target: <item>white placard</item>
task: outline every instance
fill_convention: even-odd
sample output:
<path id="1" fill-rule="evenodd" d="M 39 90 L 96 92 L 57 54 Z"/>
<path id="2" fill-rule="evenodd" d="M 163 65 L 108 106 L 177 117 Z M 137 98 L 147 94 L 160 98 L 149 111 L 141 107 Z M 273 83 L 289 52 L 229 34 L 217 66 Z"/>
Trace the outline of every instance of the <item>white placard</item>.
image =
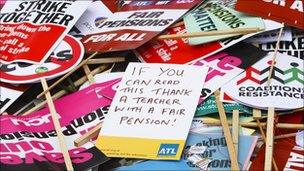
<path id="1" fill-rule="evenodd" d="M 193 66 L 172 64 L 152 64 L 130 63 L 120 84 L 109 110 L 109 117 L 105 120 L 101 134 L 102 135 L 128 137 L 153 138 L 161 139 L 163 138 L 184 140 L 188 134 L 203 84 L 205 78 L 207 73 L 208 67 Z M 179 131 L 175 131 L 178 125 Z M 144 119 L 142 123 L 140 121 Z"/>
<path id="2" fill-rule="evenodd" d="M 171 64 L 157 64 L 129 63 L 121 82 L 117 89 L 108 113 L 97 140 L 96 146 L 105 154 L 109 157 L 137 158 L 146 159 L 179 160 L 181 156 L 196 108 L 198 103 L 201 90 L 209 68 L 205 66 L 198 66 Z"/>
<path id="3" fill-rule="evenodd" d="M 222 87 L 222 91 L 228 94 L 232 99 L 236 101 L 244 104 L 250 106 L 258 108 L 265 109 L 269 107 L 274 107 L 279 110 L 300 108 L 303 107 L 304 95 L 304 87 L 303 89 L 304 77 L 303 60 L 294 57 L 279 53 L 277 55 L 276 62 L 272 74 L 271 85 L 267 87 L 267 81 L 270 70 L 271 61 L 274 54 L 271 52 L 264 58 L 258 62 L 254 65 L 250 67 L 244 72 L 227 84 Z"/>

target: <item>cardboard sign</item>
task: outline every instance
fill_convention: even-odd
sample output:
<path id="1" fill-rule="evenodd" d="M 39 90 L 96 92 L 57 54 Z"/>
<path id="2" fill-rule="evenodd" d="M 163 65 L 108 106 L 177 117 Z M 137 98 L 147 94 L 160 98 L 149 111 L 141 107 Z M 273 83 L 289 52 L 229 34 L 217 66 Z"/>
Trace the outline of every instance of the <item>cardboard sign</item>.
<path id="1" fill-rule="evenodd" d="M 22 86 L 18 85 L 14 86 L 14 85 L 7 84 L 0 82 L 0 115 L 16 100 L 30 87 L 28 86 Z"/>
<path id="2" fill-rule="evenodd" d="M 237 0 L 237 3 L 235 8 L 240 11 L 265 18 L 271 19 L 279 22 L 283 22 L 287 24 L 288 25 L 302 29 L 304 29 L 304 22 L 303 17 L 304 13 L 303 9 L 304 1 L 302 0 Z"/>
<path id="3" fill-rule="evenodd" d="M 81 40 L 85 47 L 86 51 L 91 52 L 99 51 L 103 52 L 114 51 L 118 51 L 134 49 L 142 45 L 154 37 L 173 23 L 178 19 L 192 7 L 199 2 L 199 0 L 183 1 L 179 0 L 177 1 L 162 1 L 158 0 L 150 1 L 135 0 L 126 5 L 122 7 L 121 11 L 114 13 L 114 15 L 98 26 L 99 29 L 86 36 Z"/>
<path id="4" fill-rule="evenodd" d="M 270 107 L 283 110 L 290 109 L 294 109 L 303 107 L 304 93 L 303 85 L 304 81 L 304 77 L 303 60 L 298 59 L 290 56 L 278 53 L 272 76 L 271 77 L 271 84 L 268 88 L 267 83 L 273 53 L 269 53 L 267 56 L 252 66 L 248 68 L 245 72 L 241 74 L 224 86 L 222 87 L 222 91 L 228 94 L 232 99 L 236 101 L 252 107 L 264 109 Z"/>
<path id="5" fill-rule="evenodd" d="M 196 46 L 190 46 L 188 43 L 188 39 L 166 40 L 157 40 L 159 41 L 154 40 L 149 42 L 137 49 L 135 52 L 140 60 L 144 62 L 151 63 L 174 63 L 178 64 L 193 63 L 216 53 L 223 50 L 252 36 L 256 34 L 248 34 L 246 35 L 233 37 L 228 39 Z M 265 31 L 277 29 L 281 27 L 282 25 L 276 22 L 269 20 L 264 20 L 265 26 Z M 167 30 L 167 34 L 182 34 L 187 32 L 184 25 L 176 27 Z"/>
<path id="6" fill-rule="evenodd" d="M 107 18 L 111 18 L 113 15 L 113 14 L 107 7 L 103 2 L 99 1 L 94 1 L 96 2 L 92 2 L 85 12 L 83 14 L 79 19 L 71 30 L 69 34 L 73 35 L 75 37 L 80 37 L 80 38 L 92 32 L 96 32 L 96 31 L 101 24 L 105 22 Z M 108 1 L 108 2 L 113 3 L 112 1 Z"/>
<path id="7" fill-rule="evenodd" d="M 8 171 L 13 171 L 17 168 L 22 168 L 21 170 L 29 171 L 54 170 L 65 170 L 65 165 L 54 127 L 48 107 L 44 109 L 26 116 L 0 116 L 0 122 L 1 126 L 0 133 L 1 146 L 0 157 L 1 169 Z M 54 102 L 66 143 L 74 167 L 78 170 L 86 170 L 101 164 L 108 160 L 105 155 L 94 146 L 94 144 L 89 142 L 78 148 L 74 146 L 74 141 L 89 130 L 93 128 L 104 119 L 109 107 L 112 102 L 108 99 L 97 95 L 96 90 L 101 89 L 112 83 L 112 81 L 105 82 L 93 85 L 80 91 L 64 97 Z"/>
<path id="8" fill-rule="evenodd" d="M 16 1 L 14 0 L 6 3 L 1 11 L 0 23 L 0 28 L 1 32 L 0 37 L 0 63 L 25 62 L 36 64 L 41 63 L 45 61 L 62 40 L 91 2 L 92 1 L 86 1 L 78 0 L 72 1 L 66 0 L 62 1 L 56 0 L 44 0 L 30 1 L 20 0 Z"/>
<path id="9" fill-rule="evenodd" d="M 84 50 L 83 46 L 80 41 L 71 36 L 66 36 L 64 39 L 43 64 L 31 64 L 18 62 L 9 64 L 2 64 L 0 68 L 1 81 L 9 83 L 30 83 L 38 81 L 42 78 L 46 78 L 49 79 L 57 77 L 66 73 L 71 70 L 80 63 L 82 59 L 84 54 Z"/>
<path id="10" fill-rule="evenodd" d="M 224 136 L 220 134 L 214 134 L 206 133 L 204 134 L 189 134 L 183 155 L 181 160 L 177 161 L 157 161 L 151 160 L 142 162 L 129 166 L 121 167 L 116 170 L 121 171 L 136 171 L 149 170 L 162 171 L 167 170 L 177 171 L 175 170 L 184 171 L 202 171 L 202 169 L 197 166 L 190 161 L 189 158 L 192 154 L 189 154 L 190 148 L 194 146 L 204 146 L 208 148 L 201 154 L 197 154 L 200 158 L 210 159 L 207 170 L 210 171 L 218 171 L 229 170 L 231 169 L 231 165 L 229 157 L 227 145 Z M 238 160 L 241 170 L 246 170 L 255 146 L 257 141 L 257 137 L 253 136 L 239 136 L 239 151 Z"/>
<path id="11" fill-rule="evenodd" d="M 252 17 L 236 11 L 232 9 L 219 4 L 215 1 L 211 1 L 201 5 L 201 6 L 192 11 L 187 15 L 184 18 L 185 25 L 188 33 L 191 33 L 205 31 L 203 32 L 226 30 L 240 28 L 248 28 L 257 27 L 264 30 L 264 23 L 262 19 L 258 17 Z M 189 39 L 189 45 L 197 45 L 215 41 L 235 36 L 238 34 L 226 34 L 228 35 L 211 36 L 207 36 L 192 38 Z"/>
<path id="12" fill-rule="evenodd" d="M 179 160 L 186 140 L 199 98 L 200 91 L 207 73 L 208 68 L 206 67 L 170 64 L 153 64 L 129 63 L 128 67 L 116 93 L 108 113 L 109 114 L 104 123 L 96 144 L 98 148 L 109 157 L 142 158 L 145 159 Z M 178 125 L 180 131 L 175 131 Z"/>
<path id="13" fill-rule="evenodd" d="M 296 57 L 300 59 L 304 60 L 304 33 L 297 33 L 293 30 L 292 35 L 293 33 L 292 40 L 290 41 L 280 41 L 278 51 L 285 54 Z M 258 47 L 266 51 L 272 52 L 274 51 L 276 46 L 276 42 L 270 42 L 266 43 L 260 43 Z"/>

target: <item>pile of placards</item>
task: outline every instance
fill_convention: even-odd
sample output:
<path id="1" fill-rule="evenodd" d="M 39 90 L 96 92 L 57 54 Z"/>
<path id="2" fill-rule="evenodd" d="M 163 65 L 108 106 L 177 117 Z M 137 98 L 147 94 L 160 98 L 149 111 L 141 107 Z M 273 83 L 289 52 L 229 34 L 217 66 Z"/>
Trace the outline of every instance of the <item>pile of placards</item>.
<path id="1" fill-rule="evenodd" d="M 4 171 L 39 171 L 80 170 L 93 171 L 118 170 L 122 171 L 137 170 L 173 171 L 199 170 L 249 170 L 253 171 L 266 170 L 292 170 L 299 171 L 304 169 L 304 21 L 303 0 L 29 0 L 0 0 L 0 80 L 0 168 Z"/>

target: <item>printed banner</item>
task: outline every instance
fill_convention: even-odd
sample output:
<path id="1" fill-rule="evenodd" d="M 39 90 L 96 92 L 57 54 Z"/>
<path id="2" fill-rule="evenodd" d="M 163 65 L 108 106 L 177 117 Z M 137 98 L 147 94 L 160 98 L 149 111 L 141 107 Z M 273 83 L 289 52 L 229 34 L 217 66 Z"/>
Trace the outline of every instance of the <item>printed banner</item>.
<path id="1" fill-rule="evenodd" d="M 184 18 L 185 25 L 188 33 L 191 33 L 205 31 L 203 32 L 226 30 L 240 28 L 248 28 L 257 27 L 262 30 L 264 29 L 264 23 L 262 19 L 258 17 L 249 16 L 219 4 L 217 1 L 211 1 L 201 5 L 201 6 L 192 11 L 187 15 Z M 215 41 L 235 36 L 238 34 L 226 34 L 228 35 L 210 36 L 206 36 L 194 38 L 189 38 L 189 45 L 197 45 Z"/>
<path id="2" fill-rule="evenodd" d="M 0 82 L 0 115 L 16 100 L 30 87 L 26 85 L 12 85 Z"/>
<path id="3" fill-rule="evenodd" d="M 207 74 L 208 68 L 204 66 L 196 66 L 169 64 L 153 64 L 129 63 L 129 64 L 116 93 L 100 133 L 97 140 L 97 147 L 109 157 L 139 158 L 144 159 L 179 160 L 188 134 L 195 111 L 199 98 L 200 91 L 203 86 L 203 81 Z M 180 128 L 176 132 L 176 126 Z"/>
<path id="4" fill-rule="evenodd" d="M 184 38 L 175 40 L 154 40 L 149 42 L 137 49 L 135 52 L 141 61 L 149 63 L 174 63 L 178 64 L 193 63 L 214 54 L 227 48 L 248 38 L 258 33 L 249 34 L 230 38 L 216 42 L 209 43 L 195 46 L 190 46 L 188 43 L 188 39 Z M 265 31 L 274 30 L 283 26 L 276 22 L 269 20 L 264 20 L 265 26 Z M 167 34 L 182 34 L 187 32 L 184 25 L 174 27 L 167 30 Z"/>
<path id="5" fill-rule="evenodd" d="M 171 171 L 181 170 L 194 171 L 201 171 L 202 169 L 196 164 L 192 162 L 189 158 L 194 155 L 191 149 L 199 149 L 204 146 L 205 150 L 196 150 L 196 154 L 199 159 L 208 159 L 209 161 L 205 170 L 212 171 L 216 171 L 231 170 L 231 162 L 229 158 L 228 150 L 224 135 L 218 134 L 189 134 L 183 155 L 181 160 L 177 161 L 155 161 L 151 160 L 142 162 L 129 166 L 121 167 L 116 170 L 121 171 L 138 171 L 147 170 L 164 171 L 162 170 Z M 249 161 L 252 154 L 257 141 L 257 137 L 253 136 L 239 136 L 239 151 L 238 160 L 241 170 L 246 170 Z"/>
<path id="6" fill-rule="evenodd" d="M 80 41 L 71 36 L 66 36 L 60 44 L 56 48 L 49 57 L 43 64 L 31 64 L 19 62 L 16 62 L 8 64 L 1 64 L 0 69 L 1 81 L 9 83 L 31 83 L 39 81 L 41 78 L 45 78 L 49 79 L 57 77 L 66 73 L 71 70 L 80 63 L 83 57 L 84 53 L 84 48 Z"/>
<path id="7" fill-rule="evenodd" d="M 91 52 L 99 51 L 101 52 L 118 51 L 134 49 L 142 45 L 154 37 L 159 33 L 175 22 L 178 19 L 191 8 L 199 2 L 199 0 L 183 1 L 167 1 L 155 0 L 151 1 L 135 0 L 126 5 L 122 7 L 121 11 L 114 13 L 114 15 L 98 26 L 98 29 L 90 34 L 82 38 L 81 40 L 85 47 L 86 51 Z"/>
<path id="8" fill-rule="evenodd" d="M 26 62 L 34 64 L 38 64 L 44 62 L 59 44 L 79 18 L 91 2 L 92 1 L 74 0 L 73 1 L 67 0 L 60 1 L 58 0 L 34 0 L 30 1 L 24 0 L 16 0 L 12 1 L 7 1 L 2 10 L 0 16 L 0 32 L 1 30 L 0 39 L 0 62 L 8 64 L 14 62 Z"/>
<path id="9" fill-rule="evenodd" d="M 232 99 L 236 101 L 255 108 L 259 108 L 264 109 L 270 107 L 274 107 L 277 109 L 285 110 L 288 109 L 294 109 L 303 107 L 304 93 L 303 85 L 304 83 L 304 77 L 303 60 L 298 59 L 290 56 L 279 53 L 277 55 L 276 61 L 271 78 L 271 85 L 267 87 L 267 82 L 271 64 L 272 60 L 273 53 L 271 52 L 264 58 L 249 68 L 244 72 L 228 83 L 222 87 L 222 91 L 228 94 Z"/>
<path id="10" fill-rule="evenodd" d="M 292 32 L 293 36 L 291 41 L 280 41 L 278 51 L 285 54 L 296 57 L 302 60 L 304 60 L 304 33 L 302 32 L 297 33 L 294 29 Z M 263 50 L 272 52 L 275 50 L 276 42 L 269 42 L 267 43 L 260 43 L 259 46 Z"/>
<path id="11" fill-rule="evenodd" d="M 34 171 L 49 170 L 64 170 L 65 166 L 56 134 L 53 123 L 51 119 L 51 115 L 48 108 L 44 109 L 26 116 L 0 116 L 0 122 L 1 126 L 0 133 L 1 147 L 0 155 L 1 169 L 8 171 L 16 170 L 16 168 L 22 168 L 22 170 Z M 65 139 L 66 144 L 69 151 L 74 168 L 78 170 L 85 170 L 99 165 L 108 160 L 93 144 L 89 142 L 78 148 L 74 146 L 74 141 L 89 130 L 94 127 L 103 120 L 111 103 L 109 99 L 105 98 L 98 94 L 98 90 L 105 88 L 116 80 L 112 80 L 106 82 L 95 84 L 80 91 L 64 97 L 54 102 Z"/>
<path id="12" fill-rule="evenodd" d="M 304 29 L 304 22 L 303 17 L 304 13 L 303 8 L 303 0 L 237 0 L 237 2 L 236 7 L 235 5 L 236 10 L 265 18 L 271 19 L 279 22 L 283 22 L 287 24 L 288 25 L 302 29 Z"/>

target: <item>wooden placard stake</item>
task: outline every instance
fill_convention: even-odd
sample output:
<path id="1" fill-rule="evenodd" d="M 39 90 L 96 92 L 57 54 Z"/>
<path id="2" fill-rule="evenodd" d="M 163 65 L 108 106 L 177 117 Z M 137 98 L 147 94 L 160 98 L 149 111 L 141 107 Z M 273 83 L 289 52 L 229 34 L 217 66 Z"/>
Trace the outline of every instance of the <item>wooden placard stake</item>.
<path id="1" fill-rule="evenodd" d="M 105 58 L 95 59 L 91 59 L 86 63 L 89 64 L 101 64 L 110 63 L 123 62 L 125 61 L 125 57 L 112 57 L 110 58 Z"/>
<path id="2" fill-rule="evenodd" d="M 293 133 L 279 135 L 274 137 L 275 141 L 277 139 L 282 139 L 286 138 L 295 137 L 297 134 L 297 132 Z"/>
<path id="3" fill-rule="evenodd" d="M 273 142 L 274 134 L 273 136 L 274 124 L 274 107 L 269 107 L 268 109 L 267 126 L 266 136 L 265 157 L 265 161 L 264 170 L 272 170 L 272 164 L 273 148 Z"/>
<path id="4" fill-rule="evenodd" d="M 80 137 L 74 141 L 74 145 L 77 147 L 79 147 L 86 143 L 90 141 L 90 139 L 94 138 L 94 137 L 98 136 L 99 133 L 101 129 L 102 125 L 103 122 L 102 122 L 98 124 L 94 127 L 94 128 L 84 134 Z"/>
<path id="5" fill-rule="evenodd" d="M 268 107 L 267 127 L 267 131 L 266 144 L 265 149 L 266 147 L 265 154 L 265 161 L 264 170 L 271 170 L 272 168 L 272 164 L 271 164 L 273 153 L 273 145 L 274 139 L 273 141 L 274 135 L 273 136 L 274 119 L 275 111 L 274 107 Z M 276 47 L 274 52 L 271 64 L 267 81 L 267 86 L 268 88 L 271 84 L 271 79 L 278 51 L 279 45 L 284 27 L 284 23 L 282 23 L 283 25 L 279 32 L 278 38 L 276 43 Z"/>
<path id="6" fill-rule="evenodd" d="M 54 83 L 41 93 L 36 97 L 38 98 L 42 97 L 45 93 L 49 91 L 65 79 L 81 67 L 85 64 L 91 59 L 100 53 L 96 52 L 94 53 L 86 59 L 81 62 L 78 66 L 74 68 L 69 72 L 62 77 Z"/>
<path id="7" fill-rule="evenodd" d="M 262 139 L 264 142 L 265 144 L 266 142 L 266 136 L 260 122 L 261 114 L 261 110 L 257 109 L 253 109 L 253 117 L 256 121 L 260 132 L 262 137 Z M 278 167 L 276 163 L 275 159 L 272 155 L 272 163 L 275 171 L 278 171 Z"/>
<path id="8" fill-rule="evenodd" d="M 219 95 L 220 97 L 220 91 L 218 90 L 216 90 L 214 94 L 215 94 L 216 104 L 218 108 L 220 119 L 223 129 L 223 130 L 227 145 L 230 158 L 231 162 L 231 170 L 235 171 L 238 170 L 239 170 L 238 160 L 237 158 L 235 149 L 233 143 L 232 137 L 230 132 L 228 123 L 225 111 L 223 105 L 223 104 L 220 100 Z"/>
<path id="9" fill-rule="evenodd" d="M 232 137 L 234 146 L 236 153 L 237 158 L 238 156 L 238 145 L 239 129 L 239 110 L 233 110 L 232 125 Z"/>
<path id="10" fill-rule="evenodd" d="M 87 64 L 84 64 L 83 67 L 85 73 L 87 77 L 90 84 L 93 84 L 95 81 L 93 75 L 92 75 L 90 70 Z"/>
<path id="11" fill-rule="evenodd" d="M 279 45 L 282 35 L 282 34 L 284 27 L 284 23 L 282 23 L 283 25 L 282 29 L 281 27 L 280 29 L 278 37 L 276 44 L 275 50 L 273 56 L 271 63 L 271 64 L 268 77 L 267 82 L 267 86 L 269 87 L 271 83 L 271 78 L 275 64 L 276 58 L 278 51 Z"/>
<path id="12" fill-rule="evenodd" d="M 254 28 L 241 28 L 225 30 L 214 31 L 202 32 L 198 32 L 190 33 L 180 34 L 162 35 L 158 36 L 156 39 L 160 40 L 167 39 L 173 39 L 186 38 L 199 37 L 206 36 L 223 35 L 232 34 L 241 35 L 245 34 L 254 33 L 260 31 L 261 31 L 261 29 L 257 27 L 252 27 Z"/>
<path id="13" fill-rule="evenodd" d="M 68 149 L 65 142 L 63 133 L 62 132 L 58 116 L 52 99 L 49 91 L 48 90 L 45 94 L 46 99 L 48 104 L 49 110 L 50 111 L 53 122 L 56 132 L 58 138 L 61 151 L 63 155 L 65 164 L 68 171 L 72 171 L 74 170 L 71 159 L 68 152 Z M 47 83 L 44 77 L 43 79 L 42 77 L 41 82 L 42 86 L 45 91 L 48 87 Z"/>

